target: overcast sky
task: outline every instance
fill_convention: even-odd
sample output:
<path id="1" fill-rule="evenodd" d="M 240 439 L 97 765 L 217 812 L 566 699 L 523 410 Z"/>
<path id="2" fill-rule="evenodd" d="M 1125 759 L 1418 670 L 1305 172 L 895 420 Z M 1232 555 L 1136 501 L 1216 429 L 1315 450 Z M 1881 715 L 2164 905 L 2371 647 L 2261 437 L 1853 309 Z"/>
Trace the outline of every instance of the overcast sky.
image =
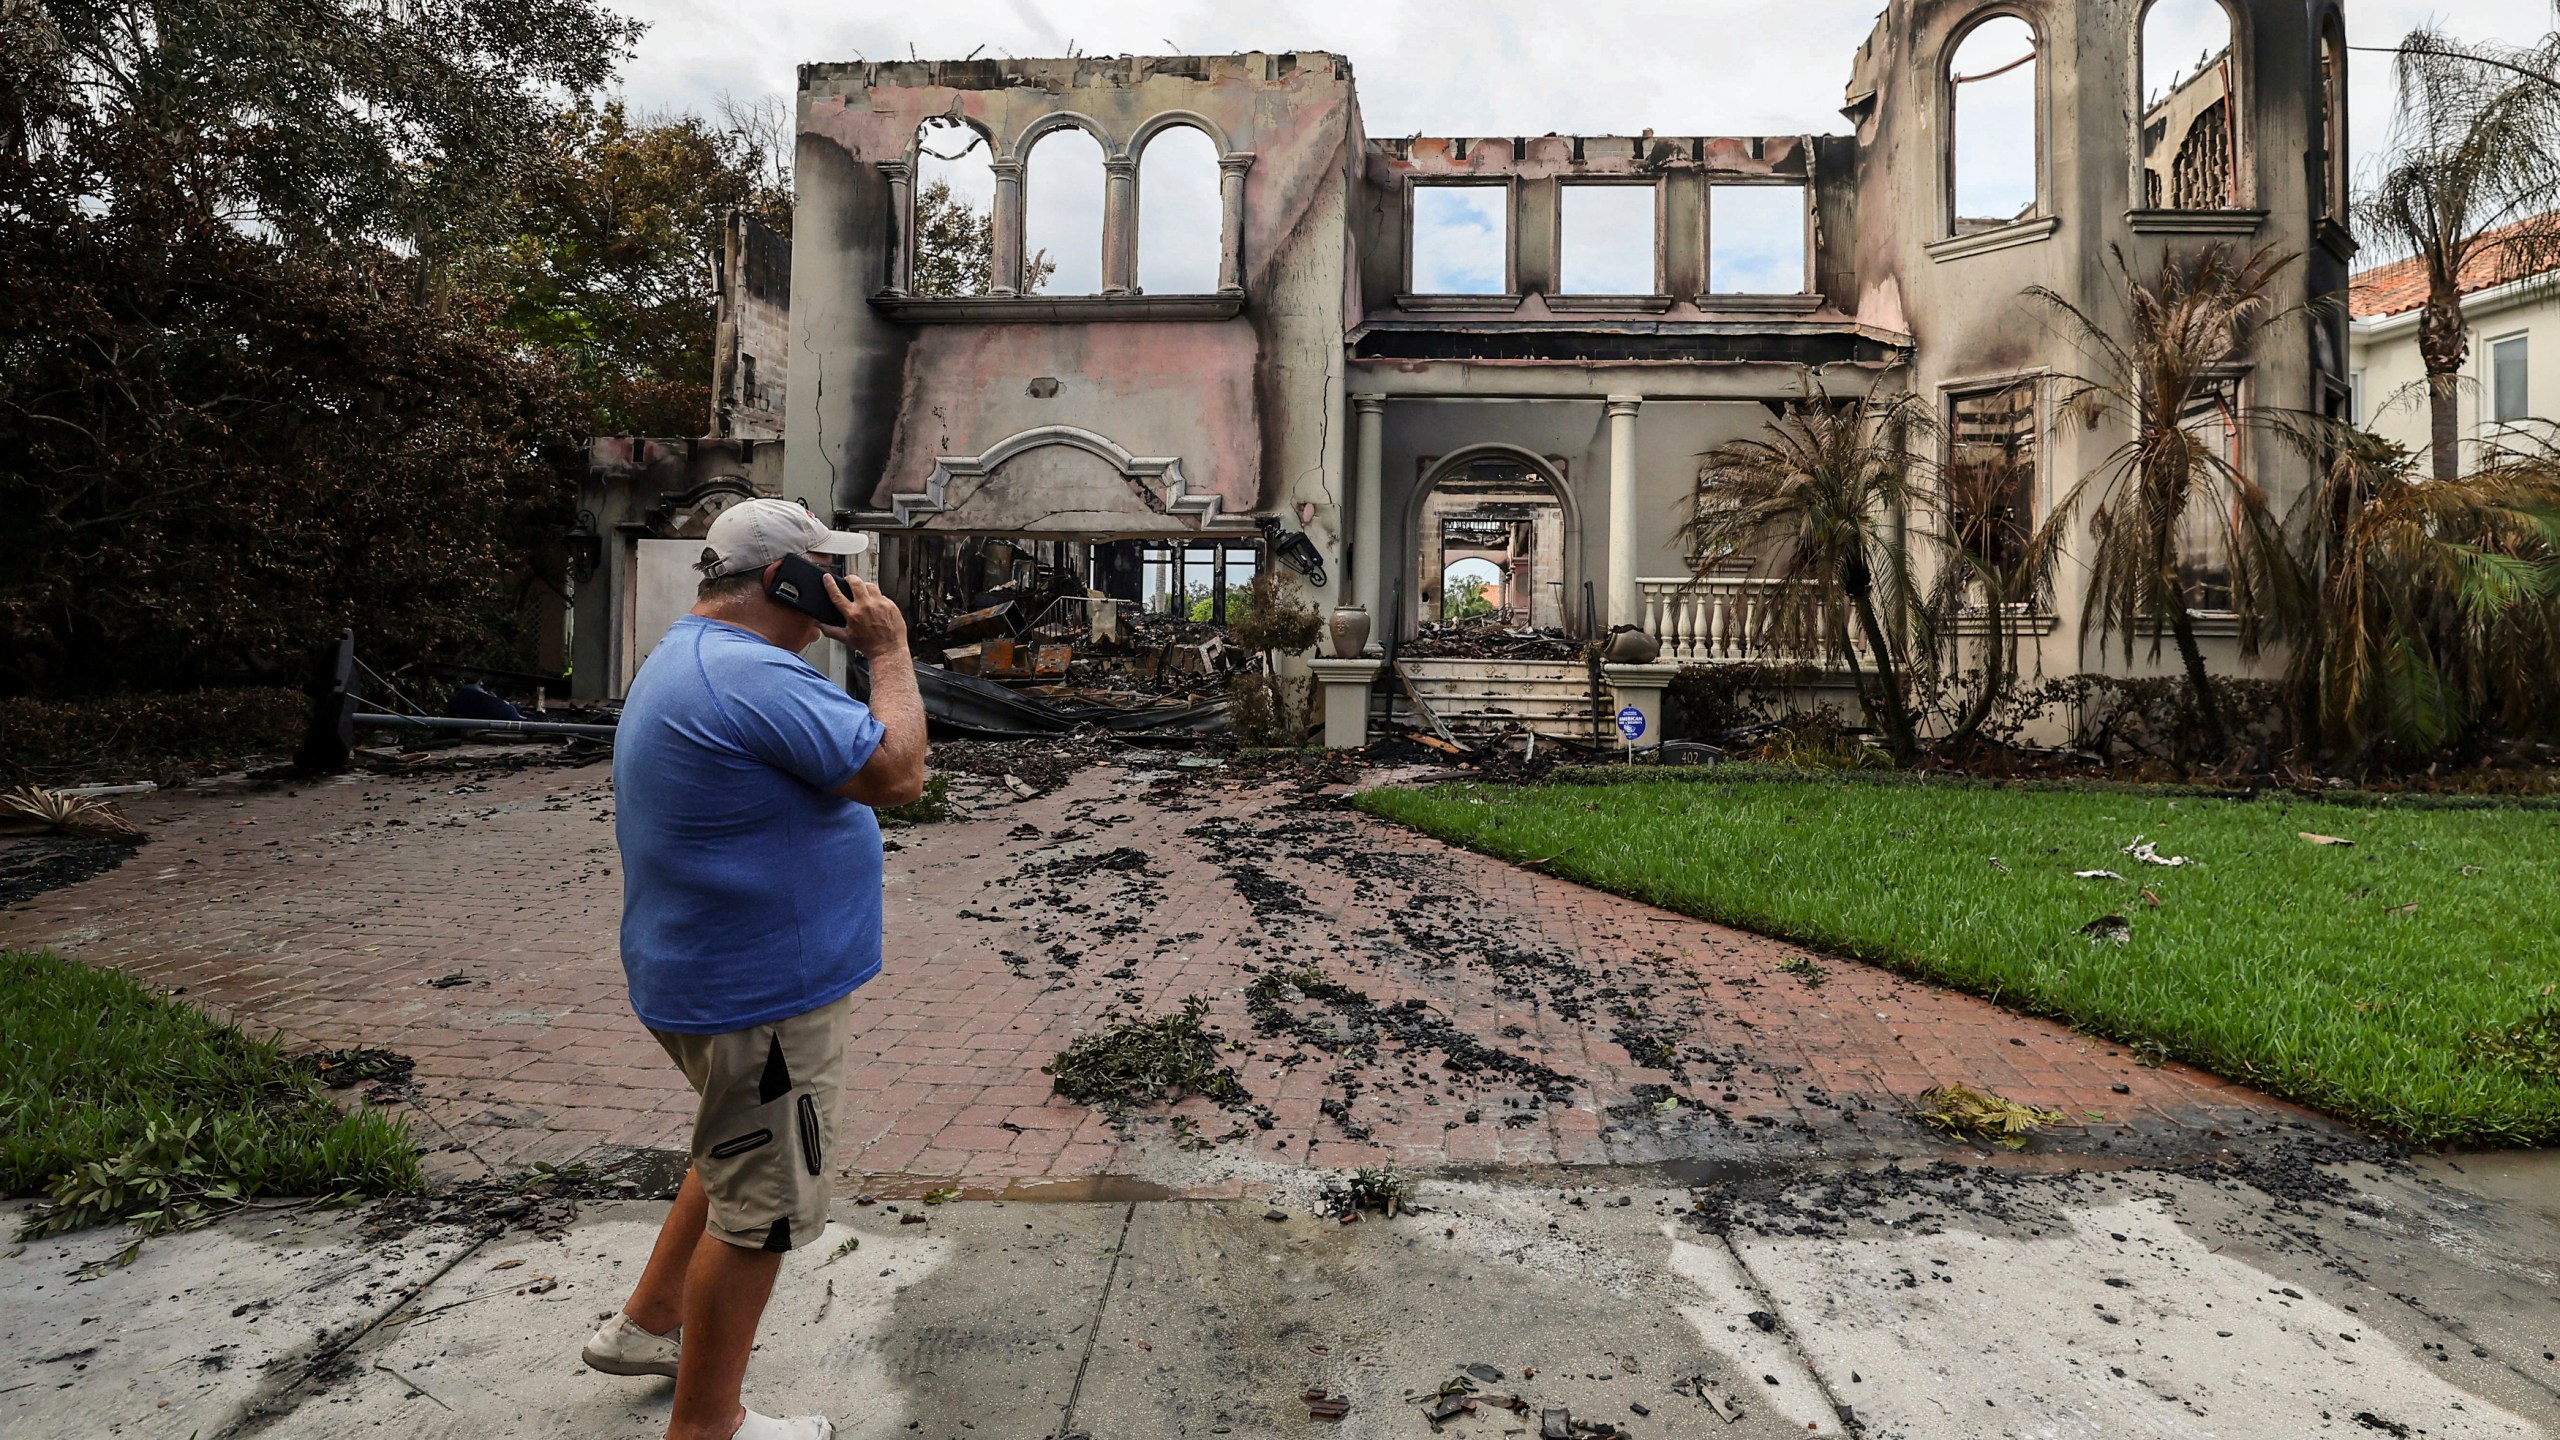
<path id="1" fill-rule="evenodd" d="M 1252 5 L 1196 0 L 936 0 L 929 4 L 848 6 L 803 0 L 618 0 L 619 7 L 650 25 L 624 75 L 624 94 L 636 107 L 709 109 L 718 96 L 791 95 L 799 62 L 1007 55 L 1331 50 L 1353 62 L 1364 123 L 1371 136 L 1573 133 L 1766 134 L 1846 131 L 1838 109 L 1854 53 L 1880 9 L 1878 0 L 1633 0 L 1596 0 L 1569 7 L 1515 0 L 1264 0 Z M 2552 0 L 2346 0 L 2350 46 L 2384 46 L 2425 20 L 2466 38 L 2525 41 L 2553 28 Z M 2359 174 L 2386 135 L 2391 96 L 2388 56 L 2352 56 L 2350 109 Z M 1058 291 L 1086 289 L 1082 215 L 1050 215 L 1061 244 Z M 1141 233 L 1141 265 L 1171 253 Z M 2164 11 L 2201 11 L 2208 0 L 2162 0 Z M 1042 209 L 1035 194 L 1030 247 L 1042 247 Z M 1099 187 L 1099 156 L 1075 163 Z M 1087 187 L 1053 183 L 1048 194 Z"/>

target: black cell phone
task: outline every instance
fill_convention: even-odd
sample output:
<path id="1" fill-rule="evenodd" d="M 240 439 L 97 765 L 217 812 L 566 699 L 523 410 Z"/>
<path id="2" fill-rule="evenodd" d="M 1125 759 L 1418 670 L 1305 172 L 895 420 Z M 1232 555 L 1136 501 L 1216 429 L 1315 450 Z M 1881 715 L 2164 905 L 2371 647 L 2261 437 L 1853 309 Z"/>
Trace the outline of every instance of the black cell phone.
<path id="1" fill-rule="evenodd" d="M 837 574 L 841 585 L 841 572 L 824 568 L 795 553 L 782 559 L 768 588 L 768 596 L 779 603 L 801 611 L 826 624 L 841 624 L 844 617 L 827 594 L 822 577 L 831 573 Z"/>

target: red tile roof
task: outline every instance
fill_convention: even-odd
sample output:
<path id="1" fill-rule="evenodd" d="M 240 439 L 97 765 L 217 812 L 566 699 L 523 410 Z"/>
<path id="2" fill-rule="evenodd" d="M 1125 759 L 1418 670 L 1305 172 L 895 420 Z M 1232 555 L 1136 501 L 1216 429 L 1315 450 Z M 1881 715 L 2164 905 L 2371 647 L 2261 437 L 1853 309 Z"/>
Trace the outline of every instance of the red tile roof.
<path id="1" fill-rule="evenodd" d="M 2422 261 L 2412 257 L 2354 274 L 2350 291 L 2351 316 L 2356 319 L 2378 318 L 2417 309 L 2426 302 L 2429 286 Z M 2529 270 L 2528 257 L 2502 242 L 2539 231 L 2549 234 L 2560 222 L 2560 212 L 2551 212 L 2492 230 L 2472 252 L 2459 277 L 2459 291 L 2466 296 L 2523 277 Z"/>

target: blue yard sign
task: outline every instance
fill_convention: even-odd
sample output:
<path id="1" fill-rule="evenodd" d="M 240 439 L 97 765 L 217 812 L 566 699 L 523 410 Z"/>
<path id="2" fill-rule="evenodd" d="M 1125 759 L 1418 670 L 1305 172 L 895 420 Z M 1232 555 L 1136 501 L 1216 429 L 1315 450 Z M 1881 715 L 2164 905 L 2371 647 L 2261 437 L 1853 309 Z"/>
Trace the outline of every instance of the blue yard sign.
<path id="1" fill-rule="evenodd" d="M 1646 721 L 1641 710 L 1633 706 L 1626 706 L 1616 714 L 1616 728 L 1625 740 L 1631 742 L 1640 738 L 1645 733 Z"/>

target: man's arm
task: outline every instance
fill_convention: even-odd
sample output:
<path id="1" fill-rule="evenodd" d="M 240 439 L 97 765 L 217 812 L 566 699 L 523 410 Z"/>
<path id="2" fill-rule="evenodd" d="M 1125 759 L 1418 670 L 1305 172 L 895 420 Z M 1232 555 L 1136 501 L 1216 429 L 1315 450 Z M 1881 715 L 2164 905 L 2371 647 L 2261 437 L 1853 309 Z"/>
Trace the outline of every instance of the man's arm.
<path id="1" fill-rule="evenodd" d="M 841 626 L 821 627 L 830 635 L 857 650 L 868 659 L 871 678 L 870 710 L 885 728 L 882 738 L 865 765 L 836 794 L 873 807 L 908 804 L 921 797 L 925 783 L 927 748 L 926 721 L 906 637 L 904 617 L 877 587 L 857 577 L 847 577 L 841 588 L 831 574 L 823 582 L 844 620 Z"/>

